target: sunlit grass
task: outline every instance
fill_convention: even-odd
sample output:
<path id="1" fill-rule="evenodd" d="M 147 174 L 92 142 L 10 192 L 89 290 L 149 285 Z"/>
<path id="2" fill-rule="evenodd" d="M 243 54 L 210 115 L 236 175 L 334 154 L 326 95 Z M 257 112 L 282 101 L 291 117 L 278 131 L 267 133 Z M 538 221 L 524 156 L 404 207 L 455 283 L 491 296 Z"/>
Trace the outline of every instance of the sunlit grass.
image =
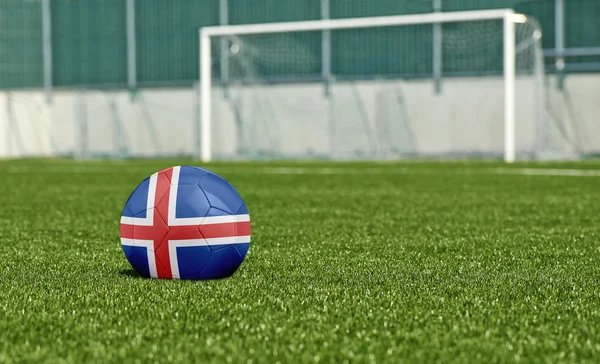
<path id="1" fill-rule="evenodd" d="M 43 361 L 122 363 L 127 362 L 266 362 L 452 362 L 597 362 L 600 354 L 600 177 L 514 175 L 493 172 L 502 164 L 486 163 L 317 163 L 259 163 L 213 164 L 208 167 L 231 181 L 249 206 L 253 232 L 250 253 L 234 277 L 219 281 L 197 282 L 148 280 L 133 273 L 120 247 L 118 227 L 121 210 L 130 192 L 148 174 L 183 161 L 104 162 L 78 163 L 62 161 L 16 161 L 0 162 L 0 363 Z M 597 162 L 543 166 L 547 168 L 600 168 Z"/>

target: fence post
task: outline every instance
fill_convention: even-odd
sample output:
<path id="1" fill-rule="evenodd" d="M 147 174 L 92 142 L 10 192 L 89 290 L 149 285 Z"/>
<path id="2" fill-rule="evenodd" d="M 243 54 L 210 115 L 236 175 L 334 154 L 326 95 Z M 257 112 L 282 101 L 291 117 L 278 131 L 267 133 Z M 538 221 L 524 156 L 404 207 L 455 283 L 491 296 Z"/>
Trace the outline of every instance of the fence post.
<path id="1" fill-rule="evenodd" d="M 126 18 L 127 40 L 127 73 L 128 79 L 127 83 L 130 90 L 133 90 L 137 88 L 137 72 L 136 49 L 135 15 L 135 0 L 126 0 Z"/>
<path id="2" fill-rule="evenodd" d="M 329 96 L 331 91 L 331 84 L 332 80 L 331 69 L 331 30 L 323 30 L 322 33 L 322 58 L 321 62 L 322 66 L 322 77 L 324 81 L 325 85 L 325 95 Z M 321 0 L 321 19 L 330 19 L 330 0 Z"/>
<path id="3" fill-rule="evenodd" d="M 221 86 L 223 90 L 223 94 L 225 98 L 229 97 L 228 87 L 229 83 L 229 40 L 225 37 L 220 37 L 220 78 Z M 228 8 L 229 4 L 228 0 L 219 0 L 219 25 L 229 25 L 229 15 Z"/>
<path id="4" fill-rule="evenodd" d="M 565 28 L 564 23 L 565 17 L 564 0 L 555 0 L 555 49 L 557 53 L 556 61 L 555 65 L 556 65 L 558 85 L 559 90 L 564 88 L 564 82 L 565 74 L 564 72 L 566 64 L 564 55 L 565 43 Z"/>
<path id="5" fill-rule="evenodd" d="M 51 10 L 51 0 L 43 0 L 41 4 L 42 6 L 42 28 L 43 32 L 42 36 L 43 42 L 43 78 L 44 90 L 47 104 L 52 102 L 53 73 L 52 70 L 52 55 Z"/>
<path id="6" fill-rule="evenodd" d="M 435 23 L 433 26 L 433 73 L 435 92 L 436 94 L 440 94 L 442 90 L 442 25 L 439 23 Z M 434 12 L 442 12 L 442 0 L 432 0 L 433 2 L 432 6 Z"/>

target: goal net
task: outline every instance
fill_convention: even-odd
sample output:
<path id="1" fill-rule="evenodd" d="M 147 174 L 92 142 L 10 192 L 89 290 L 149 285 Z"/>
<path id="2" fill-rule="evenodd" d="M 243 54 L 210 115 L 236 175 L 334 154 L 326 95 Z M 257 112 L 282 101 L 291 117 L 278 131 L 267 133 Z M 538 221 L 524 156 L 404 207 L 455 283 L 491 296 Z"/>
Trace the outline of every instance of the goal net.
<path id="1" fill-rule="evenodd" d="M 540 44 L 541 30 L 535 21 L 506 9 L 462 12 L 213 27 L 202 28 L 200 32 L 200 158 L 205 161 L 217 158 L 318 158 L 341 159 L 452 158 L 501 158 L 509 162 L 519 159 L 570 158 L 577 154 L 567 127 L 549 113 L 545 95 L 544 64 Z"/>

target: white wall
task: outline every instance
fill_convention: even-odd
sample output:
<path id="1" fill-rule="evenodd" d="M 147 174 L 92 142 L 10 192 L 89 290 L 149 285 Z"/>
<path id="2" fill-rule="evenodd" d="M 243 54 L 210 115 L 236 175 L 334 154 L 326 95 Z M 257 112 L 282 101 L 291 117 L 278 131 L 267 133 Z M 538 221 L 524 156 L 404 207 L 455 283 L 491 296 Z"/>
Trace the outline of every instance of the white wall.
<path id="1" fill-rule="evenodd" d="M 353 155 L 386 144 L 394 144 L 402 153 L 437 154 L 477 151 L 501 153 L 503 137 L 503 91 L 501 78 L 472 78 L 444 80 L 442 95 L 435 95 L 431 80 L 362 82 L 334 84 L 331 97 L 325 97 L 322 84 L 304 84 L 248 87 L 232 90 L 230 101 L 224 99 L 220 90 L 214 91 L 214 151 L 221 155 L 232 156 L 242 144 L 237 124 L 242 121 L 246 143 L 256 149 L 276 149 L 293 155 L 322 154 L 335 150 L 340 155 Z M 40 156 L 88 153 L 95 155 L 109 155 L 128 151 L 135 156 L 150 156 L 196 153 L 197 99 L 193 88 L 145 90 L 135 97 L 124 91 L 109 92 L 91 91 L 80 93 L 73 91 L 55 91 L 52 104 L 46 104 L 42 91 L 18 91 L 0 93 L 0 157 Z M 566 93 L 559 92 L 554 86 L 548 86 L 547 107 L 585 152 L 600 152 L 600 98 L 600 75 L 572 75 L 567 78 Z M 535 87 L 531 80 L 521 79 L 517 81 L 517 146 L 520 151 L 532 150 L 535 140 Z M 545 143 L 563 143 L 556 130 L 550 132 Z M 546 117 L 548 128 L 555 128 L 556 121 Z M 244 118 L 236 118 L 234 104 L 241 110 Z M 576 115 L 568 112 L 569 98 Z"/>
<path id="2" fill-rule="evenodd" d="M 5 92 L 0 95 L 0 157 L 46 156 L 50 155 L 52 150 L 50 133 L 52 126 L 52 120 L 49 113 L 50 109 L 46 103 L 43 94 L 39 92 Z"/>

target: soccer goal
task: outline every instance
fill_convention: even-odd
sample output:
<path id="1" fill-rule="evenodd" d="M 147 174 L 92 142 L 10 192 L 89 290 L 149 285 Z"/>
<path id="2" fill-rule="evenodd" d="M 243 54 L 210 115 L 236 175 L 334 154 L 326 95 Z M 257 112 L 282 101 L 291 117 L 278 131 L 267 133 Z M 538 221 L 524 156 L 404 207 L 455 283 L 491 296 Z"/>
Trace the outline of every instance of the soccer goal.
<path id="1" fill-rule="evenodd" d="M 201 160 L 207 162 L 216 158 L 316 158 L 339 159 L 450 158 L 502 158 L 505 162 L 549 156 L 563 157 L 574 153 L 557 120 L 549 117 L 545 107 L 544 64 L 540 43 L 541 31 L 536 21 L 507 9 L 394 16 L 206 27 L 200 28 L 200 58 L 198 154 Z"/>

